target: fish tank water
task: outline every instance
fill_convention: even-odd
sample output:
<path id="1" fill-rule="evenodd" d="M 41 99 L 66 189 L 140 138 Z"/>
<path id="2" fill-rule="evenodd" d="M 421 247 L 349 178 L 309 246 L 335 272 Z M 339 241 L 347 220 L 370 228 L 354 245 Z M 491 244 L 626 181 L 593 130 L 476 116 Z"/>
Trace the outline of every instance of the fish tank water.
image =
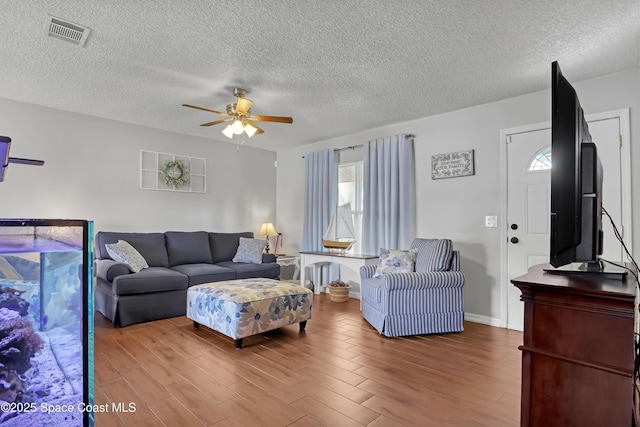
<path id="1" fill-rule="evenodd" d="M 92 409 L 94 405 L 93 398 L 93 222 L 83 220 L 0 219 L 0 427 L 9 426 L 92 426 L 94 422 Z"/>

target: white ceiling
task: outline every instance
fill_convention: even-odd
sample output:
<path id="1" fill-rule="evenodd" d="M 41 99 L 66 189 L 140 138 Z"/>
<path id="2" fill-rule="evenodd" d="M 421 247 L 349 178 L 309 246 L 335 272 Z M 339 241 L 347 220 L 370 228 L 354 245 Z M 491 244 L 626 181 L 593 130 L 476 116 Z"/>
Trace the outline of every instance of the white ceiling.
<path id="1" fill-rule="evenodd" d="M 247 141 L 251 145 L 273 151 L 542 90 L 550 86 L 550 63 L 556 59 L 571 82 L 640 67 L 640 2 L 636 0 L 599 0 L 465 1 L 447 0 L 381 1 L 249 0 L 242 1 L 148 0 L 91 1 L 85 0 L 24 0 L 0 2 L 0 97 L 208 138 L 215 144 L 227 140 L 220 132 L 222 125 L 204 128 L 198 125 L 218 119 L 218 115 L 180 107 L 185 102 L 221 111 L 233 100 L 231 89 L 237 86 L 247 89 L 254 103 L 252 114 L 293 116 L 294 124 L 261 123 L 265 133 Z M 92 28 L 84 48 L 45 36 L 47 14 Z"/>

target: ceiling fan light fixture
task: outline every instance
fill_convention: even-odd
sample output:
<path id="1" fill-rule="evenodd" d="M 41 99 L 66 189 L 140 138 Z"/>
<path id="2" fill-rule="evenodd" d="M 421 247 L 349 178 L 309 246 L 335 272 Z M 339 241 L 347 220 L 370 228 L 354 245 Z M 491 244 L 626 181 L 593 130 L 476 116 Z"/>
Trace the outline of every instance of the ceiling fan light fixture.
<path id="1" fill-rule="evenodd" d="M 250 109 L 253 103 L 254 102 L 250 100 L 245 98 L 237 98 L 236 109 L 237 112 L 244 115 L 248 115 Z"/>
<path id="2" fill-rule="evenodd" d="M 256 132 L 257 132 L 258 128 L 252 124 L 247 122 L 245 122 L 244 126 L 244 130 L 250 139 Z"/>
<path id="3" fill-rule="evenodd" d="M 240 120 L 236 119 L 230 126 L 233 133 L 234 134 L 238 134 L 238 135 L 243 133 L 244 129 L 242 122 Z"/>
<path id="4" fill-rule="evenodd" d="M 226 105 L 226 112 L 218 111 L 189 104 L 181 104 L 183 106 L 224 116 L 225 118 L 201 124 L 206 127 L 223 123 L 227 123 L 226 127 L 221 132 L 228 138 L 233 140 L 233 135 L 240 135 L 246 133 L 250 139 L 253 135 L 264 133 L 264 130 L 257 126 L 253 121 L 281 123 L 292 123 L 293 119 L 290 117 L 255 115 L 250 114 L 253 101 L 246 98 L 246 90 L 239 88 L 234 88 L 233 93 L 237 101 Z"/>
<path id="5" fill-rule="evenodd" d="M 222 131 L 223 134 L 230 139 L 232 139 L 234 134 L 232 127 L 232 124 L 230 124 L 226 126 Z"/>

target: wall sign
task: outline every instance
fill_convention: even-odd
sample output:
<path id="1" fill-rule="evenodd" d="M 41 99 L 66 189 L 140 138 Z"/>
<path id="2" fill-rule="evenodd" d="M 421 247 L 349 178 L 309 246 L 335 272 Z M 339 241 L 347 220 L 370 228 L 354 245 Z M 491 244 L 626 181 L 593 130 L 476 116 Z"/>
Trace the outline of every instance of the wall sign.
<path id="1" fill-rule="evenodd" d="M 474 150 L 469 150 L 463 151 L 436 155 L 432 156 L 432 179 L 440 179 L 474 175 Z"/>

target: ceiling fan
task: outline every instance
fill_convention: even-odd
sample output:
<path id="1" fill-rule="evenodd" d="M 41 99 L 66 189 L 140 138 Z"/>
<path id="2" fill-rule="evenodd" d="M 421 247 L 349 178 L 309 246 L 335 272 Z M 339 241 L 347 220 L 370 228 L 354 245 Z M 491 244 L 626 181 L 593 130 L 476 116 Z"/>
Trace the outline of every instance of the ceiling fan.
<path id="1" fill-rule="evenodd" d="M 211 126 L 223 123 L 229 123 L 221 132 L 226 136 L 232 140 L 234 134 L 241 135 L 244 131 L 250 138 L 255 134 L 262 134 L 264 131 L 255 124 L 254 121 L 284 123 L 292 123 L 293 119 L 291 117 L 251 115 L 251 107 L 254 102 L 246 98 L 247 91 L 240 88 L 233 88 L 233 94 L 236 98 L 236 102 L 226 105 L 226 112 L 222 112 L 188 104 L 181 104 L 183 106 L 213 113 L 225 116 L 226 118 L 202 124 L 199 126 Z"/>

